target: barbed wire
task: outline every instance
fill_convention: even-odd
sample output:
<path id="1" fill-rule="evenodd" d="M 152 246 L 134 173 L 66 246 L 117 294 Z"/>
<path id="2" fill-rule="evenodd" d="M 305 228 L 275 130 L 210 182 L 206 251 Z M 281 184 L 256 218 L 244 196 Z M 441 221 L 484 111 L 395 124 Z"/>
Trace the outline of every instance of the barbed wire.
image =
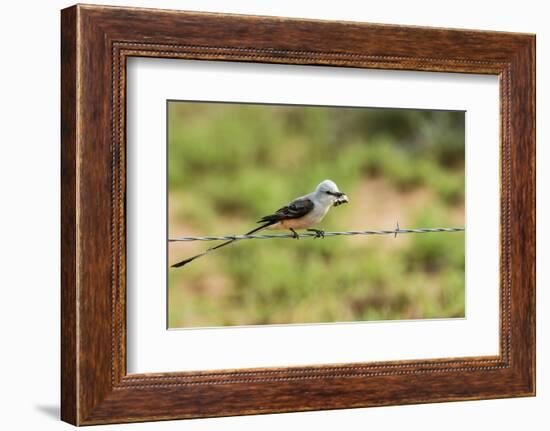
<path id="1" fill-rule="evenodd" d="M 449 227 L 406 229 L 400 229 L 398 222 L 396 228 L 389 230 L 369 230 L 349 231 L 323 232 L 321 235 L 315 232 L 298 234 L 300 238 L 311 237 L 315 238 L 322 237 L 341 236 L 364 235 L 394 235 L 395 238 L 399 234 L 425 233 L 446 232 L 458 232 L 465 231 L 465 227 Z M 279 234 L 265 234 L 235 235 L 213 236 L 199 236 L 171 238 L 167 241 L 171 242 L 206 241 L 219 241 L 236 240 L 286 238 L 295 238 L 294 234 L 284 233 Z"/>

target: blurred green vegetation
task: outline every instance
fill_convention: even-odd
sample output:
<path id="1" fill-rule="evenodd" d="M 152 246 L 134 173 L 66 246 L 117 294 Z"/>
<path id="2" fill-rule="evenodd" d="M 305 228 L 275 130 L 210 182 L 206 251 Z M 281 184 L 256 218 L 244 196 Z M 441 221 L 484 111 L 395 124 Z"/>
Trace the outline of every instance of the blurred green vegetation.
<path id="1" fill-rule="evenodd" d="M 311 192 L 320 181 L 330 178 L 350 197 L 350 204 L 331 209 L 319 227 L 326 230 L 344 230 L 393 228 L 398 219 L 402 228 L 462 226 L 464 222 L 464 112 L 391 109 L 307 107 L 211 103 L 168 102 L 169 194 L 169 236 L 233 234 L 249 231 L 259 218 L 274 211 L 296 197 Z M 464 317 L 464 233 L 429 233 L 382 237 L 362 236 L 294 240 L 282 239 L 240 241 L 179 269 L 169 269 L 169 327 L 298 323 L 367 320 Z M 169 258 L 170 264 L 192 255 L 215 243 L 170 243 Z"/>

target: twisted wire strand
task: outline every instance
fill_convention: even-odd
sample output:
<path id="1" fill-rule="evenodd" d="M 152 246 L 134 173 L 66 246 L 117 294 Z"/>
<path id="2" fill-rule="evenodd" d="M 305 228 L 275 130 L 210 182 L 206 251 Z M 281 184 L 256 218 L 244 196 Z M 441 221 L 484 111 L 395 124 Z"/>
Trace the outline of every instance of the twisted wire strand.
<path id="1" fill-rule="evenodd" d="M 323 237 L 338 236 L 367 235 L 394 235 L 395 238 L 398 234 L 425 233 L 446 232 L 460 232 L 465 231 L 465 227 L 431 228 L 401 229 L 397 223 L 396 228 L 391 230 L 371 230 L 349 231 L 324 232 Z M 262 234 L 240 235 L 210 236 L 202 236 L 186 237 L 170 238 L 168 242 L 208 241 L 240 240 L 255 239 L 291 238 L 294 238 L 293 234 L 285 233 L 279 234 Z M 299 238 L 310 237 L 319 237 L 318 233 L 299 233 Z"/>

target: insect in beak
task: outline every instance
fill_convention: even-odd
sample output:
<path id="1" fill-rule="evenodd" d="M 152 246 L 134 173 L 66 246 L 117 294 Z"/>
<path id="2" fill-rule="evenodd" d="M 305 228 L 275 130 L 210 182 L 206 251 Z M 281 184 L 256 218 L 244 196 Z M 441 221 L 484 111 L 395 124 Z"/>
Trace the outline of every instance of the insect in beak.
<path id="1" fill-rule="evenodd" d="M 336 200 L 333 205 L 336 206 L 340 206 L 338 205 L 344 204 L 349 202 L 349 199 L 345 193 L 338 193 L 338 196 Z"/>

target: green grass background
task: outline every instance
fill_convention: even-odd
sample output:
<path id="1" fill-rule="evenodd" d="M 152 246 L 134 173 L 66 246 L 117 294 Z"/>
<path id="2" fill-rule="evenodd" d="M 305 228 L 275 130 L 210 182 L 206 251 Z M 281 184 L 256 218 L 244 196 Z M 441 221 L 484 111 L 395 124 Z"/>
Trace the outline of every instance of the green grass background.
<path id="1" fill-rule="evenodd" d="M 401 228 L 464 226 L 464 112 L 358 108 L 339 108 L 180 102 L 172 101 L 168 103 L 169 197 L 169 237 L 243 233 L 253 228 L 259 218 L 274 211 L 299 195 L 310 192 L 322 180 L 330 178 L 350 197 L 350 203 L 331 209 L 319 228 L 326 230 L 390 229 L 399 221 Z M 372 320 L 463 317 L 464 313 L 464 233 L 429 233 L 394 236 L 361 236 L 295 240 L 283 239 L 241 241 L 197 260 L 182 268 L 168 270 L 168 327 L 274 324 Z M 188 257 L 217 243 L 169 243 L 169 264 Z"/>

